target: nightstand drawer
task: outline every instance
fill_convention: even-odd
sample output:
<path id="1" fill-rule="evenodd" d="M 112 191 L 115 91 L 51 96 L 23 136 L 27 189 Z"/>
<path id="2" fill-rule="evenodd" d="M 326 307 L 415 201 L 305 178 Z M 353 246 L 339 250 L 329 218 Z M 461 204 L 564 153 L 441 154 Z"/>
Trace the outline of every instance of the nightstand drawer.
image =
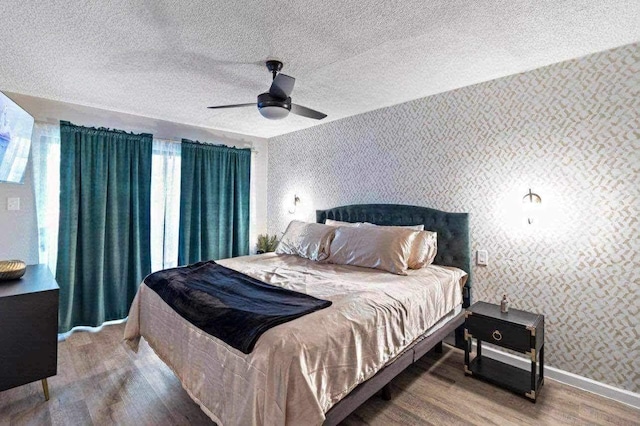
<path id="1" fill-rule="evenodd" d="M 473 337 L 483 341 L 521 352 L 529 352 L 531 349 L 531 336 L 530 331 L 525 328 L 515 324 L 506 322 L 492 318 L 471 314 L 466 321 L 466 327 L 468 331 Z"/>

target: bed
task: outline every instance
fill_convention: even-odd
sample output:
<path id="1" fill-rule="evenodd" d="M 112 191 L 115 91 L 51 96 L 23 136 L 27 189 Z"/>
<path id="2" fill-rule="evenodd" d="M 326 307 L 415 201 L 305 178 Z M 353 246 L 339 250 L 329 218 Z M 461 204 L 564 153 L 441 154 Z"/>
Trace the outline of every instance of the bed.
<path id="1" fill-rule="evenodd" d="M 411 272 L 405 277 L 359 267 L 318 263 L 293 256 L 269 254 L 221 260 L 217 263 L 269 283 L 332 301 L 332 306 L 271 329 L 259 339 L 252 353 L 244 354 L 196 328 L 181 317 L 143 283 L 133 303 L 125 331 L 125 339 L 134 350 L 143 336 L 156 353 L 178 376 L 187 392 L 202 408 L 206 414 L 219 424 L 337 424 L 358 406 L 384 387 L 390 380 L 440 342 L 447 335 L 460 327 L 464 319 L 462 308 L 469 305 L 471 289 L 468 214 L 443 212 L 422 207 L 391 205 L 356 205 L 317 211 L 317 221 L 321 223 L 328 219 L 350 222 L 369 222 L 381 225 L 409 225 L 424 224 L 426 229 L 438 231 L 438 252 L 434 265 Z"/>

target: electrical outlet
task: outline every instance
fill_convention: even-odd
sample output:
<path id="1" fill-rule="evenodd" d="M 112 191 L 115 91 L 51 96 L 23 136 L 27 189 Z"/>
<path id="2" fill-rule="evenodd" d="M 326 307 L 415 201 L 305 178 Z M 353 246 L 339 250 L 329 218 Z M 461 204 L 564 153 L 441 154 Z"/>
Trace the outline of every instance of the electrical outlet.
<path id="1" fill-rule="evenodd" d="M 20 198 L 15 197 L 13 198 L 7 198 L 7 210 L 12 211 L 19 211 L 20 209 Z"/>
<path id="2" fill-rule="evenodd" d="M 488 264 L 488 254 L 487 250 L 477 250 L 477 265 L 483 266 L 487 266 Z"/>

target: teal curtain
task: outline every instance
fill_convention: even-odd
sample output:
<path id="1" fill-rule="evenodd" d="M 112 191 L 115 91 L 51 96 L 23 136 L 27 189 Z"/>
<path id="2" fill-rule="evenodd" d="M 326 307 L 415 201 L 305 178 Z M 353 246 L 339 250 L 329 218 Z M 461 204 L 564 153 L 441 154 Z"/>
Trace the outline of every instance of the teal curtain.
<path id="1" fill-rule="evenodd" d="M 150 251 L 150 196 L 152 149 L 152 135 L 146 134 L 136 135 L 114 130 L 81 127 L 62 121 L 60 126 L 61 140 L 60 185 L 60 213 L 56 278 L 60 287 L 60 309 L 59 332 L 66 332 L 76 325 L 97 326 L 106 321 L 125 318 L 140 283 L 151 270 Z"/>
<path id="2" fill-rule="evenodd" d="M 249 149 L 239 149 L 215 145 L 203 144 L 182 139 L 180 219 L 178 261 L 180 266 L 206 260 L 213 260 L 249 254 L 249 224 L 250 214 L 249 209 L 250 191 L 251 153 Z"/>

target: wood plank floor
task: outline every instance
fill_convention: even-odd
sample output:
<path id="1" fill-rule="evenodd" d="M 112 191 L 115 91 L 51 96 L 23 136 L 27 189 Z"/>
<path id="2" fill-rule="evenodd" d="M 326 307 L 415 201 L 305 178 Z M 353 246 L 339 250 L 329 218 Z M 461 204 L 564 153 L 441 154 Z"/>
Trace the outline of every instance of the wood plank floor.
<path id="1" fill-rule="evenodd" d="M 189 397 L 171 371 L 155 355 L 145 342 L 141 343 L 140 353 L 134 354 L 121 343 L 124 325 L 111 325 L 96 333 L 81 332 L 72 334 L 65 342 L 59 343 L 58 375 L 48 380 L 52 399 L 45 403 L 39 382 L 0 392 L 0 426 L 32 424 L 37 425 L 209 425 L 213 424 Z M 543 386 L 537 405 L 493 386 L 465 376 L 462 371 L 463 352 L 446 346 L 443 354 L 429 354 L 392 381 L 393 397 L 390 402 L 374 397 L 344 421 L 344 426 L 379 425 L 440 425 L 473 424 L 477 425 L 578 424 L 625 425 L 640 424 L 640 410 L 549 380 Z"/>

